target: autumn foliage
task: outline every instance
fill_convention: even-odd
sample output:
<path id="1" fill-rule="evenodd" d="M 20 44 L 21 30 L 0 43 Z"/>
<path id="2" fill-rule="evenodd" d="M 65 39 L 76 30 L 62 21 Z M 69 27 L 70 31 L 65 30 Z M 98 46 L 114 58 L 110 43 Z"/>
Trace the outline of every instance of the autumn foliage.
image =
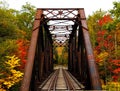
<path id="1" fill-rule="evenodd" d="M 20 59 L 14 55 L 12 56 L 6 56 L 7 60 L 5 63 L 6 67 L 6 69 L 8 72 L 1 73 L 0 76 L 3 75 L 4 75 L 4 78 L 0 79 L 0 91 L 8 91 L 9 87 L 10 88 L 21 80 L 23 76 L 23 74 L 20 70 L 19 72 L 19 69 L 17 69 L 20 65 Z"/>
<path id="2" fill-rule="evenodd" d="M 120 60 L 112 60 L 111 62 L 113 66 L 113 70 L 112 71 L 114 75 L 111 77 L 116 81 L 118 81 L 120 78 Z"/>
<path id="3" fill-rule="evenodd" d="M 16 40 L 16 45 L 18 46 L 17 49 L 18 50 L 15 54 L 17 55 L 10 56 L 6 56 L 7 60 L 5 63 L 6 70 L 9 72 L 2 72 L 0 75 L 0 76 L 4 76 L 1 78 L 0 79 L 0 91 L 5 91 L 10 89 L 10 88 L 21 80 L 23 76 L 22 70 L 24 69 L 26 62 L 27 52 L 28 48 L 28 44 L 29 44 L 28 40 L 23 39 L 20 39 Z"/>
<path id="4" fill-rule="evenodd" d="M 27 54 L 28 46 L 29 41 L 28 43 L 28 41 L 23 39 L 18 39 L 20 40 L 16 40 L 18 41 L 16 42 L 18 46 L 18 53 L 17 53 L 19 58 L 21 59 L 21 67 L 19 67 L 23 69 L 25 67 Z"/>
<path id="5" fill-rule="evenodd" d="M 113 34 L 109 31 L 105 29 L 103 29 L 103 27 L 104 25 L 109 23 L 113 21 L 113 19 L 109 16 L 111 15 L 104 15 L 99 21 L 98 23 L 101 28 L 102 29 L 97 32 L 96 45 L 94 52 L 95 54 L 97 64 L 98 64 L 101 77 L 102 79 L 103 77 L 103 79 L 108 77 L 105 77 L 111 74 L 112 78 L 114 81 L 118 81 L 120 78 L 120 61 L 119 59 L 115 59 L 117 58 L 112 54 L 115 54 L 115 45 L 114 38 Z"/>
<path id="6" fill-rule="evenodd" d="M 102 26 L 107 23 L 109 23 L 113 21 L 113 20 L 110 15 L 104 15 L 98 22 L 99 25 Z"/>

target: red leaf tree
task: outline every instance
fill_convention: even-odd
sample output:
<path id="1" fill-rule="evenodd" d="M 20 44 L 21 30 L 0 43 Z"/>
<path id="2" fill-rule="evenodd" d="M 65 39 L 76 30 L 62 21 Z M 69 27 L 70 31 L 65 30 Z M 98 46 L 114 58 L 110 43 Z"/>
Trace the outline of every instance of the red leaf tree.
<path id="1" fill-rule="evenodd" d="M 114 20 L 109 16 L 111 15 L 106 15 L 102 17 L 98 22 L 98 23 L 101 28 L 102 29 L 97 32 L 97 36 L 96 41 L 97 41 L 95 49 L 96 53 L 95 51 L 96 55 L 95 53 L 96 56 L 101 54 L 102 53 L 106 52 L 108 53 L 108 57 L 104 59 L 102 59 L 106 62 L 102 62 L 104 63 L 103 67 L 102 65 L 100 69 L 100 73 L 103 73 L 101 74 L 104 79 L 104 77 L 106 78 L 105 76 L 111 75 L 114 80 L 117 81 L 118 79 L 119 77 L 120 79 L 120 60 L 114 60 L 115 58 L 114 53 L 115 55 L 115 51 L 114 38 L 112 32 L 108 31 L 110 30 L 103 29 L 105 25 L 112 22 Z M 96 57 L 97 64 L 98 64 L 102 61 L 100 61 L 101 59 L 98 57 Z M 106 73 L 105 71 L 106 69 Z"/>
<path id="2" fill-rule="evenodd" d="M 113 21 L 113 20 L 110 15 L 104 15 L 98 22 L 99 25 L 102 26 L 108 23 Z"/>
<path id="3" fill-rule="evenodd" d="M 18 47 L 18 53 L 17 54 L 18 56 L 21 60 L 21 67 L 20 68 L 24 69 L 26 62 L 27 53 L 28 49 L 29 42 L 26 40 L 22 39 L 18 39 L 16 43 L 17 43 Z"/>

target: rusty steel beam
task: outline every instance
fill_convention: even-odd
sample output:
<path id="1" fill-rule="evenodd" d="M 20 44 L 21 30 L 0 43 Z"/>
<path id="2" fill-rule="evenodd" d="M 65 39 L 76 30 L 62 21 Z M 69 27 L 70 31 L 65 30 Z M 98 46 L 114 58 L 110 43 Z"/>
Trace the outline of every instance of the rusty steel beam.
<path id="1" fill-rule="evenodd" d="M 78 18 L 44 18 L 48 21 L 53 20 L 70 20 L 74 22 L 77 22 L 72 20 L 76 20 Z M 86 20 L 86 18 L 80 18 L 80 20 Z"/>
<path id="2" fill-rule="evenodd" d="M 82 82 L 83 79 L 82 72 L 84 68 L 82 68 L 83 64 L 82 66 L 82 61 L 84 61 L 82 55 L 84 54 L 82 52 L 83 48 L 83 44 L 84 42 L 82 34 L 82 28 L 79 24 L 78 37 L 78 42 L 77 46 L 78 44 L 77 50 L 77 54 L 78 62 L 79 74 L 80 78 L 80 82 Z"/>
<path id="3" fill-rule="evenodd" d="M 82 66 L 82 61 L 84 61 L 83 58 L 82 54 L 83 56 L 83 48 L 84 50 L 83 46 L 84 42 L 82 32 L 82 28 L 83 27 L 79 26 L 78 37 L 78 45 L 77 52 L 78 64 L 79 68 L 78 66 L 79 70 L 80 79 L 81 83 L 83 79 L 82 77 L 82 75 L 83 67 L 82 69 L 83 64 Z"/>
<path id="4" fill-rule="evenodd" d="M 52 35 L 49 30 L 49 27 L 45 22 L 44 27 L 44 28 L 47 34 L 47 38 L 48 37 L 51 44 L 53 43 L 52 36 Z"/>
<path id="5" fill-rule="evenodd" d="M 39 50 L 38 48 L 39 54 L 38 53 L 39 57 L 39 61 L 38 59 L 39 63 L 38 65 L 39 67 L 38 66 L 39 74 L 39 80 L 40 82 L 43 78 L 43 74 L 44 70 L 43 71 L 44 67 L 44 47 L 43 34 L 43 28 L 44 27 L 40 26 L 40 29 L 38 37 L 38 43 L 37 41 L 38 45 Z"/>
<path id="6" fill-rule="evenodd" d="M 45 22 L 44 20 L 45 23 L 51 21 L 52 20 L 53 21 L 62 20 L 66 20 L 76 22 L 78 21 L 76 21 L 77 17 L 75 18 L 45 18 Z M 81 20 L 86 20 L 86 18 L 78 18 Z M 40 20 L 40 18 L 35 19 L 38 20 Z"/>
<path id="7" fill-rule="evenodd" d="M 92 46 L 90 41 L 89 32 L 85 29 L 88 29 L 86 20 L 78 20 L 82 22 L 81 23 L 84 28 L 82 28 L 83 34 L 85 45 L 86 52 L 87 54 L 88 64 L 90 79 L 92 87 L 92 90 L 101 90 L 102 89 L 101 86 L 100 80 L 98 72 L 95 61 L 94 57 L 93 52 Z M 83 9 L 79 10 L 80 19 L 81 18 L 85 18 L 85 16 L 84 9 Z"/>
<path id="8" fill-rule="evenodd" d="M 43 79 L 44 66 L 44 52 L 41 52 L 40 57 L 40 63 L 39 72 L 40 80 Z"/>
<path id="9" fill-rule="evenodd" d="M 37 9 L 48 10 L 80 10 L 84 8 L 39 8 Z"/>
<path id="10" fill-rule="evenodd" d="M 51 70 L 52 66 L 52 49 L 50 41 L 49 43 L 49 71 L 52 72 L 52 68 Z"/>
<path id="11" fill-rule="evenodd" d="M 73 72 L 76 73 L 76 55 L 75 52 L 76 54 L 75 47 L 75 42 L 73 40 Z"/>
<path id="12" fill-rule="evenodd" d="M 70 66 L 68 68 L 70 69 L 68 69 L 71 73 L 72 69 L 72 43 L 69 43 L 69 60 L 68 64 L 69 62 L 68 66 Z"/>
<path id="13" fill-rule="evenodd" d="M 50 50 L 50 58 L 51 62 L 50 60 L 51 64 L 50 66 L 51 68 L 51 72 L 53 72 L 53 45 L 51 43 L 50 46 L 51 47 Z"/>
<path id="14" fill-rule="evenodd" d="M 74 71 L 74 44 L 72 39 L 71 44 L 72 44 L 71 51 L 71 64 L 72 68 L 71 66 L 72 70 L 71 72 L 73 73 Z"/>
<path id="15" fill-rule="evenodd" d="M 49 53 L 48 52 L 49 48 L 48 50 L 48 40 L 46 32 L 45 34 L 45 62 L 46 66 L 45 64 L 46 70 L 46 74 L 48 74 L 48 69 L 49 71 L 48 67 L 49 69 L 48 64 L 49 66 L 48 61 L 49 60 L 48 57 Z"/>
<path id="16" fill-rule="evenodd" d="M 51 70 L 52 66 L 51 68 L 52 62 L 52 50 L 50 42 L 49 43 L 49 52 L 50 50 L 49 54 L 50 52 L 49 57 L 49 64 L 50 62 L 49 66 L 50 72 L 52 72 L 52 68 Z"/>
<path id="17" fill-rule="evenodd" d="M 72 20 L 72 21 L 77 19 L 75 18 L 44 18 L 49 21 L 52 20 Z"/>
<path id="18" fill-rule="evenodd" d="M 36 48 L 38 35 L 39 30 L 40 29 L 35 27 L 41 26 L 40 25 L 40 20 L 36 20 L 34 21 L 34 25 L 33 29 L 34 31 L 32 33 L 31 41 L 28 53 L 27 62 L 25 67 L 25 71 L 22 83 L 20 89 L 20 91 L 29 91 L 29 88 L 31 80 L 32 73 L 34 61 Z M 40 9 L 38 9 L 36 13 L 36 14 L 35 18 L 38 19 L 38 18 L 40 19 L 43 17 L 41 17 L 43 13 L 44 12 Z M 36 30 L 34 30 L 35 28 Z"/>
<path id="19" fill-rule="evenodd" d="M 73 38 L 75 35 L 78 25 L 76 22 L 72 27 L 73 27 L 72 32 L 70 35 L 70 37 L 69 41 L 70 43 L 73 39 Z"/>
<path id="20" fill-rule="evenodd" d="M 79 76 L 82 76 L 81 75 L 82 69 L 81 68 L 82 64 L 81 66 L 81 52 L 79 50 L 77 53 L 78 66 Z M 80 77 L 80 81 L 82 81 L 81 77 Z"/>
<path id="21" fill-rule="evenodd" d="M 73 46 L 72 50 L 73 56 L 73 73 L 76 73 L 76 31 L 74 31 L 74 35 L 72 41 Z"/>

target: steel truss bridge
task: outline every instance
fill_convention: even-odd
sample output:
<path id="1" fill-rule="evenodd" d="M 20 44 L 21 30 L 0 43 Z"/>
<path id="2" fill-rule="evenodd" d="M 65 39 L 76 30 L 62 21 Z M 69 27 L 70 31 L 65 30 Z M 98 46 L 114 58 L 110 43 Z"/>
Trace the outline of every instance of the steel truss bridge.
<path id="1" fill-rule="evenodd" d="M 47 89 L 42 91 L 52 91 L 56 89 L 57 87 L 56 83 L 59 79 L 58 73 L 59 74 L 64 76 L 62 77 L 66 77 L 65 83 L 67 87 L 65 88 L 67 91 L 72 90 L 72 91 L 76 91 L 75 86 L 71 85 L 70 86 L 71 81 L 69 81 L 68 77 L 74 76 L 74 78 L 78 80 L 79 83 L 76 84 L 82 84 L 81 88 L 78 89 L 91 90 L 101 90 L 100 78 L 99 77 L 98 72 L 95 61 L 91 44 L 90 40 L 89 33 L 86 21 L 85 13 L 83 8 L 38 8 L 36 12 L 33 29 L 32 32 L 31 41 L 28 53 L 27 63 L 25 69 L 24 77 L 20 88 L 20 91 L 41 91 L 43 90 L 39 87 L 44 83 L 48 83 L 49 81 L 49 86 L 45 87 Z M 63 69 L 63 71 L 54 70 L 53 63 L 54 65 L 53 58 L 53 46 L 64 46 L 68 48 L 68 68 L 67 70 Z"/>

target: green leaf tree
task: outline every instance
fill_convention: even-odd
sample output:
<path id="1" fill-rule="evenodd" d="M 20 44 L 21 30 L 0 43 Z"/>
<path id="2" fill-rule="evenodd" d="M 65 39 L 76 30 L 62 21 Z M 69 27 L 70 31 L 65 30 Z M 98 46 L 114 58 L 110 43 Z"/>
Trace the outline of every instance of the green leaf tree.
<path id="1" fill-rule="evenodd" d="M 22 9 L 17 16 L 18 21 L 17 26 L 18 24 L 19 29 L 24 30 L 26 33 L 26 38 L 29 39 L 30 39 L 31 35 L 30 37 L 31 34 L 31 32 L 33 25 L 34 18 L 35 12 L 35 7 L 28 3 L 25 4 L 27 5 L 23 5 L 22 8 Z"/>
<path id="2" fill-rule="evenodd" d="M 93 47 L 95 47 L 96 41 L 96 36 L 97 30 L 98 32 L 101 28 L 98 23 L 99 19 L 101 19 L 103 16 L 104 14 L 105 16 L 106 12 L 101 10 L 101 9 L 93 13 L 93 15 L 89 15 L 87 20 L 89 32 L 91 36 L 90 37 Z"/>

